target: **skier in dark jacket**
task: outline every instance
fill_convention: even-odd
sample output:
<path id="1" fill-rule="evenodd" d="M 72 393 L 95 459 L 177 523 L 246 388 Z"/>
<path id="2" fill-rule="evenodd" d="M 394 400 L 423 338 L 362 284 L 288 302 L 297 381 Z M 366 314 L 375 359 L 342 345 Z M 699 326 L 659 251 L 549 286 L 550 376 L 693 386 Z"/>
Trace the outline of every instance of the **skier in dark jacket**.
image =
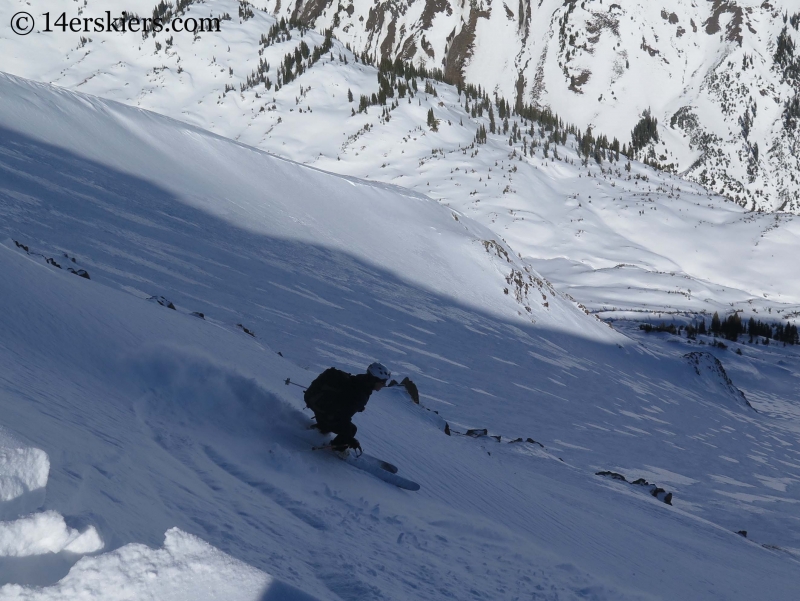
<path id="1" fill-rule="evenodd" d="M 304 398 L 307 406 L 313 410 L 317 422 L 315 427 L 322 433 L 333 433 L 337 435 L 330 443 L 335 450 L 343 450 L 349 448 L 360 449 L 360 445 L 355 436 L 357 428 L 351 421 L 356 412 L 363 412 L 372 392 L 382 389 L 391 375 L 388 369 L 380 363 L 372 363 L 365 374 L 352 375 L 334 368 L 327 369 L 314 380 L 305 392 Z"/>

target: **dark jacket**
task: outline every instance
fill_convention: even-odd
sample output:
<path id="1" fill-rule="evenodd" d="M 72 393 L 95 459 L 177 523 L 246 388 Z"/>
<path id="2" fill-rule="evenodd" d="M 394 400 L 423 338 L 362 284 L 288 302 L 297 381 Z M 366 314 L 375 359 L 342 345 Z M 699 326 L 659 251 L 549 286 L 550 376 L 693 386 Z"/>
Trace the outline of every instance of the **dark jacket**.
<path id="1" fill-rule="evenodd" d="M 322 373 L 309 387 L 305 395 L 306 404 L 313 410 L 318 421 L 339 421 L 352 419 L 353 415 L 364 410 L 377 381 L 375 377 L 369 374 L 351 375 L 332 368 Z"/>

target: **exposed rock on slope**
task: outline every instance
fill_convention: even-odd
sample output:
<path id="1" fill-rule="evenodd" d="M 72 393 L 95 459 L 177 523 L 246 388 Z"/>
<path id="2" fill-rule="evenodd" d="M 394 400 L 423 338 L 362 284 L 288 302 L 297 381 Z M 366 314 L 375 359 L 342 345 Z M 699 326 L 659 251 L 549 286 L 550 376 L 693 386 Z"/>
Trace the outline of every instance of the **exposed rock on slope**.
<path id="1" fill-rule="evenodd" d="M 742 391 L 736 387 L 728 376 L 721 362 L 715 357 L 709 353 L 705 352 L 692 352 L 685 355 L 685 359 L 694 367 L 695 371 L 703 380 L 703 382 L 706 387 L 718 389 L 720 387 L 727 390 L 730 396 L 754 410 Z"/>

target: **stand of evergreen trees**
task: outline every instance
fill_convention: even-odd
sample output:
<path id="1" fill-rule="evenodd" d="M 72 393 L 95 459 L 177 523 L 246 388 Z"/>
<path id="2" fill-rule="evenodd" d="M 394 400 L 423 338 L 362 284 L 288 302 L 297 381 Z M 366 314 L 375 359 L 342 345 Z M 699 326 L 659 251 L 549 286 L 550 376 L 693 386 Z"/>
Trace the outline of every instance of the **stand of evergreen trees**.
<path id="1" fill-rule="evenodd" d="M 666 332 L 677 336 L 684 328 L 688 338 L 695 339 L 697 334 L 710 334 L 715 337 L 719 336 L 731 341 L 737 341 L 740 335 L 749 334 L 751 344 L 758 337 L 793 345 L 800 344 L 800 339 L 797 326 L 789 322 L 773 324 L 755 320 L 752 316 L 745 324 L 736 312 L 722 319 L 716 311 L 711 319 L 710 327 L 706 327 L 705 319 L 702 319 L 696 328 L 692 325 L 677 327 L 673 324 L 640 324 L 639 328 L 646 332 Z"/>
<path id="2" fill-rule="evenodd" d="M 486 143 L 486 133 L 508 133 L 510 126 L 508 119 L 516 115 L 531 123 L 526 131 L 515 126 L 512 130 L 512 141 L 521 139 L 523 132 L 534 138 L 534 123 L 540 127 L 540 132 L 546 132 L 549 143 L 565 145 L 569 134 L 575 136 L 578 147 L 585 159 L 594 158 L 596 162 L 619 161 L 620 155 L 628 152 L 615 137 L 611 142 L 604 134 L 594 135 L 590 127 L 584 133 L 575 126 L 564 122 L 559 116 L 550 109 L 524 104 L 520 99 L 513 105 L 500 95 L 495 95 L 493 100 L 482 86 L 455 81 L 457 92 L 465 96 L 465 111 L 474 118 L 483 117 L 485 111 L 489 119 L 488 132 L 482 124 L 476 134 L 476 143 Z M 438 97 L 436 89 L 428 80 L 450 83 L 441 69 L 429 69 L 398 58 L 394 59 L 383 58 L 378 62 L 365 51 L 356 58 L 361 62 L 378 68 L 379 93 L 362 97 L 358 112 L 373 104 L 386 104 L 388 98 L 394 98 L 394 89 L 400 99 L 408 93 L 412 97 L 417 91 L 417 78 L 425 79 L 425 93 Z"/>
<path id="3" fill-rule="evenodd" d="M 651 324 L 640 324 L 639 329 L 649 333 L 652 332 L 666 332 L 674 335 L 678 334 L 680 330 L 672 323 L 666 324 L 662 322 L 661 324 L 654 326 Z"/>
<path id="4" fill-rule="evenodd" d="M 301 44 L 292 52 L 285 55 L 277 74 L 276 90 L 303 74 L 305 70 L 312 67 L 321 58 L 323 54 L 328 53 L 332 47 L 332 29 L 327 29 L 324 33 L 324 38 L 323 43 L 312 51 L 305 41 L 301 41 Z"/>
<path id="5" fill-rule="evenodd" d="M 636 151 L 640 150 L 646 146 L 651 141 L 659 141 L 657 126 L 658 122 L 656 118 L 652 117 L 648 108 L 643 115 L 641 119 L 636 125 L 632 131 L 632 149 Z"/>
<path id="6" fill-rule="evenodd" d="M 751 343 L 757 337 L 771 339 L 788 344 L 800 344 L 797 326 L 787 321 L 786 326 L 781 323 L 773 324 L 763 322 L 752 317 L 745 324 L 736 312 L 722 320 L 716 311 L 712 319 L 710 331 L 714 336 L 722 336 L 731 341 L 736 341 L 741 334 L 749 334 Z"/>

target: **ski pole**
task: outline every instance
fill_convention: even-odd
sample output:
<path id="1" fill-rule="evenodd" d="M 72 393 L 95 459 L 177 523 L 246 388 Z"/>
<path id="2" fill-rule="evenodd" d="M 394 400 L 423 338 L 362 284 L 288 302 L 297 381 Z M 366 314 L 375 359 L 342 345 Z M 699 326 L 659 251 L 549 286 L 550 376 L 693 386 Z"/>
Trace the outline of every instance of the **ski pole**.
<path id="1" fill-rule="evenodd" d="M 299 387 L 305 390 L 307 389 L 307 387 L 297 383 L 291 381 L 288 377 L 285 381 L 285 385 L 294 385 Z"/>

